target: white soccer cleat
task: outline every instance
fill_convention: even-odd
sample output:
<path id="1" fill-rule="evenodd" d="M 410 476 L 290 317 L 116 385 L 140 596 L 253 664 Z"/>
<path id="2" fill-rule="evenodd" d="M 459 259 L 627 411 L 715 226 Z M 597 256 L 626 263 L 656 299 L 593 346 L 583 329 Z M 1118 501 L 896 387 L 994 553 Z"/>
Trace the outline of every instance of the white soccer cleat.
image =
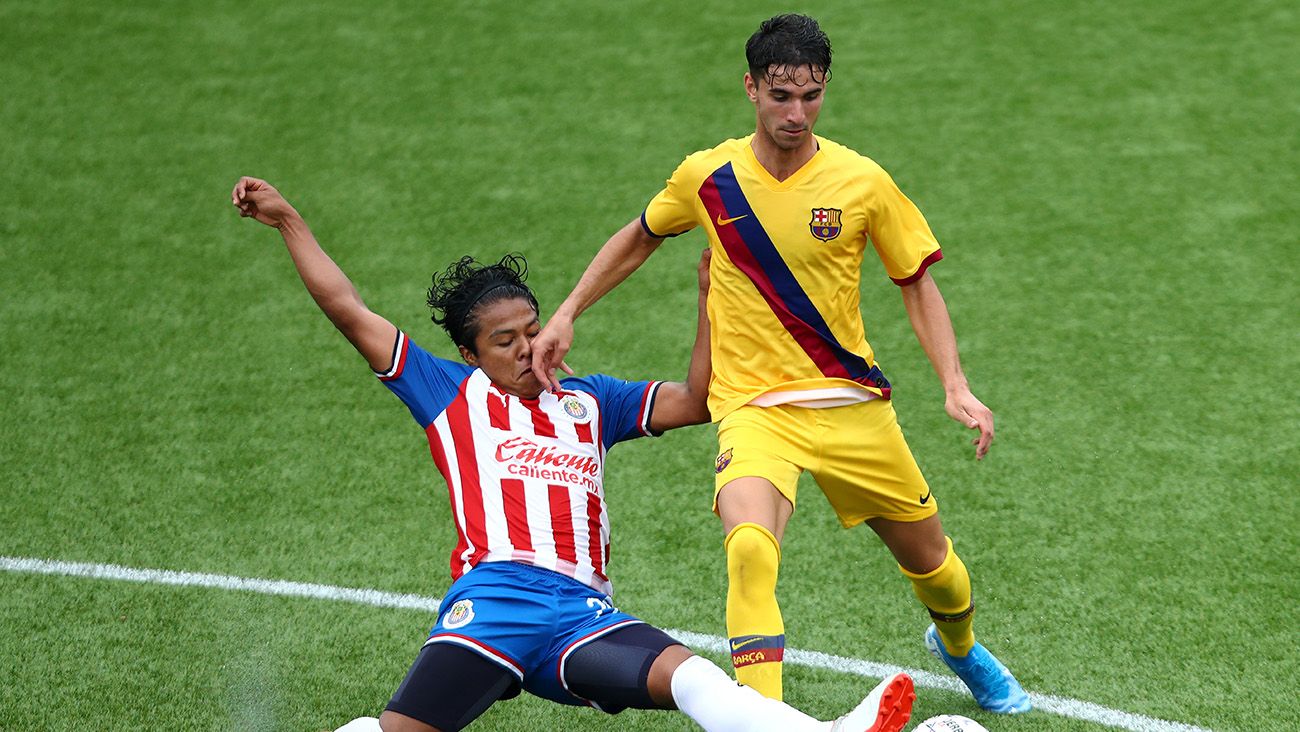
<path id="1" fill-rule="evenodd" d="M 856 708 L 833 723 L 832 732 L 901 732 L 911 716 L 912 706 L 916 697 L 913 680 L 905 673 L 898 673 L 881 681 Z"/>

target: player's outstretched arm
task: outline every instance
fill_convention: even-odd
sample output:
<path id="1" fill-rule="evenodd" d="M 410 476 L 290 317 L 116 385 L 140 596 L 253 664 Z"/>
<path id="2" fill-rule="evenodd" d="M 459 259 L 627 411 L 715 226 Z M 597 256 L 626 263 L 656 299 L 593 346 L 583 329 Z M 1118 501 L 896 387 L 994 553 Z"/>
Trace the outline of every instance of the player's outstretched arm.
<path id="1" fill-rule="evenodd" d="M 945 301 L 930 274 L 927 272 L 915 282 L 901 287 L 904 303 L 915 333 L 945 389 L 945 409 L 951 417 L 969 428 L 979 430 L 979 436 L 971 442 L 976 445 L 976 457 L 981 460 L 987 453 L 994 437 L 994 418 L 992 412 L 972 394 L 960 363 L 955 336 Z"/>
<path id="2" fill-rule="evenodd" d="M 385 319 L 369 310 L 346 275 L 320 247 L 306 223 L 299 214 L 276 189 L 264 180 L 242 176 L 232 191 L 232 202 L 239 210 L 241 216 L 254 218 L 261 223 L 277 229 L 281 234 L 299 274 L 307 289 L 322 311 L 376 371 L 385 371 L 391 366 L 393 347 L 396 337 L 396 328 Z"/>
<path id="3" fill-rule="evenodd" d="M 614 234 L 595 256 L 570 294 L 552 316 L 532 343 L 532 370 L 542 384 L 553 391 L 561 388 L 555 374 L 557 368 L 562 368 L 568 373 L 573 373 L 563 362 L 572 344 L 574 332 L 573 324 L 584 311 L 620 283 L 647 259 L 664 240 L 649 235 L 643 228 L 638 217 Z"/>
<path id="4" fill-rule="evenodd" d="M 709 269 L 711 250 L 707 248 L 702 252 L 698 268 L 699 292 L 697 330 L 686 380 L 682 382 L 670 382 L 662 384 L 657 392 L 649 423 L 650 428 L 657 433 L 673 428 L 707 422 L 711 418 L 707 406 L 707 397 L 711 371 L 710 342 L 710 327 L 706 304 L 710 282 Z"/>

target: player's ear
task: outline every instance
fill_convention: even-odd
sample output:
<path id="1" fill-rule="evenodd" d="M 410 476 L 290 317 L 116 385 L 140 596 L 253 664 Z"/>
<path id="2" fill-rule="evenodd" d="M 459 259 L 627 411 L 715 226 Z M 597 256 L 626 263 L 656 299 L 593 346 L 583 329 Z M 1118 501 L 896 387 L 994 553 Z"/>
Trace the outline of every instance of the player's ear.
<path id="1" fill-rule="evenodd" d="M 465 346 L 461 345 L 458 348 L 462 358 L 466 363 L 472 366 L 478 366 L 476 355 Z"/>
<path id="2" fill-rule="evenodd" d="M 747 96 L 752 103 L 757 103 L 758 95 L 757 83 L 750 72 L 746 72 L 744 78 L 744 84 Z"/>

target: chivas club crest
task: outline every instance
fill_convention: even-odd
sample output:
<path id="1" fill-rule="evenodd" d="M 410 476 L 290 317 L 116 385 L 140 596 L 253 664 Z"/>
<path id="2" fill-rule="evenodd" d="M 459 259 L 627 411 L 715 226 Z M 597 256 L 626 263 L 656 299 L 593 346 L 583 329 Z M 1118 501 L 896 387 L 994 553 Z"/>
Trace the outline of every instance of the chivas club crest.
<path id="1" fill-rule="evenodd" d="M 812 213 L 812 218 L 809 225 L 812 235 L 819 240 L 828 241 L 837 237 L 841 231 L 841 220 L 842 210 L 830 208 L 813 208 Z"/>
<path id="2" fill-rule="evenodd" d="M 733 448 L 729 448 L 724 452 L 718 455 L 715 466 L 715 473 L 720 473 L 728 467 L 732 459 Z"/>
<path id="3" fill-rule="evenodd" d="M 443 626 L 447 629 L 457 629 L 466 625 L 474 619 L 473 601 L 466 599 L 457 602 L 443 618 Z"/>
<path id="4" fill-rule="evenodd" d="M 585 420 L 588 416 L 588 409 L 577 397 L 567 396 L 562 399 L 561 403 L 564 410 L 567 415 L 576 420 Z"/>

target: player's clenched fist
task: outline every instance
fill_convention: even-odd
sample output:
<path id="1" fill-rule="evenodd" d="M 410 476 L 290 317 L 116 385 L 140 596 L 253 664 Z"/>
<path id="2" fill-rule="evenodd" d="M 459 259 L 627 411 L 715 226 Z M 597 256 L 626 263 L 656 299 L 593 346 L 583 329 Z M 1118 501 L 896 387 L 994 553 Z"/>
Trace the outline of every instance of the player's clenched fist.
<path id="1" fill-rule="evenodd" d="M 261 179 L 245 176 L 237 182 L 232 191 L 232 203 L 239 209 L 241 217 L 251 217 L 264 224 L 280 229 L 288 218 L 299 216 L 296 211 L 273 186 Z"/>

